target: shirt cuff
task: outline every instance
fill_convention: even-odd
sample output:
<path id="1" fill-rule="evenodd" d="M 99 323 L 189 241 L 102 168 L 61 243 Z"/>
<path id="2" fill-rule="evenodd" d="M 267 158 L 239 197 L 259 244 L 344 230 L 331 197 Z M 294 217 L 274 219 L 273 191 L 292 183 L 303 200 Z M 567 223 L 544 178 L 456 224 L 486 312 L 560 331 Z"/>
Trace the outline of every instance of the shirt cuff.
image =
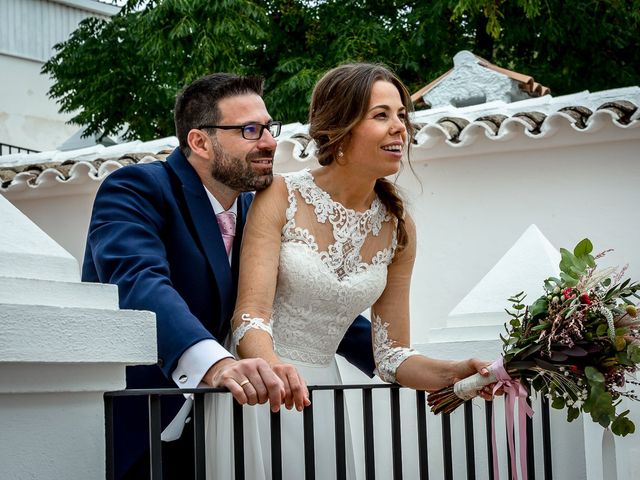
<path id="1" fill-rule="evenodd" d="M 205 339 L 189 347 L 181 356 L 175 369 L 172 373 L 172 378 L 179 388 L 196 388 L 200 385 L 204 376 L 212 365 L 225 358 L 234 357 L 216 341 L 211 339 Z"/>

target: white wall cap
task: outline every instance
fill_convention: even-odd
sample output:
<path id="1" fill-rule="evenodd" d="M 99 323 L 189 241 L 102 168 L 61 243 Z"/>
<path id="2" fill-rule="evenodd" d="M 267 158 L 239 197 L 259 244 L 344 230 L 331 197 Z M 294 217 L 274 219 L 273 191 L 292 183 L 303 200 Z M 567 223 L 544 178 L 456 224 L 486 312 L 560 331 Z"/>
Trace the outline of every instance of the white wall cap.
<path id="1" fill-rule="evenodd" d="M 78 150 L 85 148 L 89 148 L 97 145 L 112 146 L 118 143 L 117 136 L 112 137 L 106 135 L 102 137 L 97 133 L 86 135 L 85 132 L 85 128 L 81 128 L 55 148 L 60 151 Z"/>
<path id="2" fill-rule="evenodd" d="M 48 0 L 54 3 L 57 3 L 94 13 L 107 16 L 111 16 L 116 14 L 120 11 L 121 7 L 120 7 L 95 0 Z"/>
<path id="3" fill-rule="evenodd" d="M 463 340 L 459 339 L 450 341 L 422 343 L 411 345 L 415 350 L 429 357 L 453 360 L 462 360 L 471 357 L 480 358 L 487 361 L 491 361 L 498 358 L 502 354 L 501 346 L 501 342 L 497 336 L 493 339 L 489 340 Z"/>
<path id="4" fill-rule="evenodd" d="M 434 343 L 470 341 L 493 341 L 499 339 L 499 334 L 504 334 L 504 315 L 494 314 L 480 314 L 474 315 L 472 319 L 465 324 L 461 322 L 461 326 L 451 325 L 448 320 L 445 328 L 430 329 L 429 333 L 429 342 Z M 493 321 L 490 324 L 487 320 Z"/>
<path id="5" fill-rule="evenodd" d="M 81 362 L 98 363 L 151 364 L 157 362 L 156 331 L 155 315 L 151 312 L 127 310 L 110 310 L 5 304 L 0 304 L 0 363 L 32 362 L 73 363 Z"/>
<path id="6" fill-rule="evenodd" d="M 465 297 L 454 308 L 449 314 L 450 318 L 461 315 L 466 315 L 482 313 L 499 313 L 497 324 L 503 324 L 505 317 L 504 308 L 511 306 L 506 299 L 523 290 L 527 295 L 527 302 L 532 302 L 544 293 L 543 280 L 551 276 L 557 276 L 559 271 L 560 253 L 533 223 L 495 265 Z"/>
<path id="7" fill-rule="evenodd" d="M 121 390 L 126 388 L 125 369 L 126 365 L 117 363 L 2 363 L 0 370 L 0 394 L 13 393 L 39 393 L 100 392 Z"/>
<path id="8" fill-rule="evenodd" d="M 0 277 L 23 278 L 29 278 L 46 280 L 79 281 L 79 267 L 75 258 L 60 246 L 6 199 L 5 197 L 0 195 Z"/>
<path id="9" fill-rule="evenodd" d="M 118 288 L 116 285 L 91 283 L 65 282 L 46 280 L 5 277 L 0 277 L 0 303 L 12 304 L 54 306 L 61 307 L 74 307 L 119 310 Z"/>
<path id="10" fill-rule="evenodd" d="M 9 155 L 4 155 L 0 157 L 0 165 L 6 167 L 12 167 L 35 164 L 36 163 L 63 162 L 68 160 L 81 161 L 89 161 L 99 159 L 116 158 L 126 154 L 139 153 L 157 153 L 163 150 L 172 149 L 178 146 L 178 142 L 177 138 L 172 136 L 145 142 L 137 140 L 106 147 L 103 145 L 96 145 L 80 149 L 64 151 L 54 150 L 29 154 L 20 153 Z"/>
<path id="11" fill-rule="evenodd" d="M 483 115 L 490 115 L 501 114 L 510 116 L 516 113 L 535 111 L 549 115 L 564 107 L 579 106 L 588 108 L 594 111 L 606 102 L 613 101 L 627 100 L 636 104 L 640 103 L 640 86 L 632 86 L 595 92 L 584 91 L 555 97 L 548 95 L 507 103 L 503 101 L 493 101 L 481 104 L 458 108 L 451 105 L 445 105 L 417 111 L 412 114 L 412 121 L 419 123 L 433 123 L 444 117 L 451 117 L 463 118 L 472 121 Z"/>
<path id="12" fill-rule="evenodd" d="M 308 130 L 309 126 L 308 124 L 303 124 L 299 122 L 293 122 L 295 123 L 285 124 L 282 127 L 280 135 L 277 140 L 279 141 L 282 139 L 287 138 L 295 134 L 308 134 Z"/>

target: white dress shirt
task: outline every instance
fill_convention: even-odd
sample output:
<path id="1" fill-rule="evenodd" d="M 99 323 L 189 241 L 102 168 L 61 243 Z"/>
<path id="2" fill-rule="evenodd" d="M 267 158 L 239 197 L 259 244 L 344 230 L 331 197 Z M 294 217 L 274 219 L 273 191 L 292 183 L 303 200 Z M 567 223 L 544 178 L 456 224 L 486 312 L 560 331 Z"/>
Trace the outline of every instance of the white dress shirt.
<path id="1" fill-rule="evenodd" d="M 221 344 L 212 339 L 205 339 L 193 345 L 184 351 L 171 375 L 173 380 L 179 388 L 194 388 L 207 385 L 202 382 L 203 377 L 214 364 L 223 359 L 233 357 Z M 169 441 L 174 440 L 180 437 L 192 405 L 192 395 L 185 395 L 187 400 L 177 415 L 162 433 L 162 440 Z M 225 211 L 217 199 L 204 187 L 215 214 Z M 229 210 L 237 215 L 237 199 Z M 229 259 L 231 263 L 232 252 Z"/>

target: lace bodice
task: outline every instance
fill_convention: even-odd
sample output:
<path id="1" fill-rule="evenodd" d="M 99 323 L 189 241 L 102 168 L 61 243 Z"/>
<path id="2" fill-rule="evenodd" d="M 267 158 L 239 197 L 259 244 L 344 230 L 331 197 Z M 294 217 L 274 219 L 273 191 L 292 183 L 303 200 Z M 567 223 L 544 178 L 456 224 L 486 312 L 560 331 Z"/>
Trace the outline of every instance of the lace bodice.
<path id="1" fill-rule="evenodd" d="M 392 219 L 378 198 L 375 198 L 370 208 L 363 213 L 351 210 L 332 200 L 330 196 L 316 185 L 311 174 L 308 170 L 285 176 L 288 192 L 289 207 L 286 212 L 286 222 L 282 232 L 282 244 L 291 243 L 303 244 L 318 255 L 324 264 L 341 280 L 349 276 L 365 271 L 369 265 L 389 264 L 392 258 L 396 247 L 395 220 L 391 232 L 391 243 L 373 254 L 369 261 L 363 261 L 362 248 L 367 238 L 371 235 L 375 237 L 379 236 L 384 223 L 390 223 Z M 299 199 L 312 208 L 316 222 L 311 221 L 311 225 L 304 227 L 305 215 L 296 216 L 299 211 Z M 321 241 L 326 247 L 321 249 L 316 238 L 323 235 L 327 238 Z M 321 230 L 321 225 L 330 226 L 331 236 L 327 236 L 327 229 Z"/>
<path id="2" fill-rule="evenodd" d="M 288 193 L 289 206 L 286 212 L 286 222 L 282 231 L 279 270 L 271 324 L 276 352 L 280 355 L 294 360 L 317 364 L 326 364 L 332 359 L 344 334 L 356 316 L 373 304 L 385 289 L 387 269 L 396 248 L 395 221 L 377 198 L 366 212 L 350 210 L 332 200 L 328 194 L 316 185 L 310 172 L 306 170 L 285 176 Z"/>
<path id="3" fill-rule="evenodd" d="M 265 358 L 269 362 L 287 361 L 314 366 L 329 366 L 347 330 L 359 313 L 371 307 L 372 329 L 372 350 L 378 373 L 383 380 L 394 382 L 397 367 L 409 356 L 417 354 L 409 346 L 409 286 L 415 254 L 415 227 L 410 217 L 404 216 L 410 242 L 399 252 L 397 244 L 397 220 L 376 196 L 365 211 L 348 210 L 317 185 L 311 172 L 306 170 L 274 178 L 274 185 L 256 195 L 244 232 L 240 266 L 239 292 L 233 322 L 232 346 L 240 356 Z M 343 352 L 348 356 L 356 352 Z"/>

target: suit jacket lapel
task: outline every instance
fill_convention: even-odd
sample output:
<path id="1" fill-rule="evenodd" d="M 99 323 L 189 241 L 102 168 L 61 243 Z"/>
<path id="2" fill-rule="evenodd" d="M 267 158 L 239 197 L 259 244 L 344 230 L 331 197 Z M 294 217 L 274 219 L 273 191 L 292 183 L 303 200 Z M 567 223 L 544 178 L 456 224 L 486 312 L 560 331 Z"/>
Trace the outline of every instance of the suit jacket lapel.
<path id="1" fill-rule="evenodd" d="M 235 288 L 230 265 L 219 228 L 209 200 L 199 177 L 178 148 L 167 158 L 167 162 L 182 182 L 182 186 L 187 206 L 204 252 L 216 280 L 220 297 L 220 303 L 219 322 L 226 322 L 231 316 L 235 302 Z"/>

